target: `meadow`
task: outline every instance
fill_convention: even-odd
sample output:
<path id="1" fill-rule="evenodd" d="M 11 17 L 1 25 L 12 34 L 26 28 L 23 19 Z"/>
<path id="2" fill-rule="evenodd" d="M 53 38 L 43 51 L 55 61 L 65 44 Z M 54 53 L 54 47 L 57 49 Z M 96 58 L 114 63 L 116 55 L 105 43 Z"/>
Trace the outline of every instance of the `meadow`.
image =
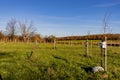
<path id="1" fill-rule="evenodd" d="M 53 45 L 53 43 L 37 43 L 39 44 L 31 43 L 5 43 L 1 42 L 0 45 L 0 74 L 3 80 L 105 80 L 103 79 L 110 80 L 119 80 L 120 78 L 120 47 L 115 47 L 108 46 L 107 50 L 108 64 L 108 70 L 107 72 L 103 72 L 93 73 L 89 71 L 85 70 L 88 68 L 92 66 L 100 66 L 100 61 L 102 57 L 101 56 L 100 48 L 98 45 L 90 46 L 89 47 L 89 52 L 88 56 L 85 56 L 85 49 L 86 49 L 84 45 L 76 45 L 60 44 L 56 44 L 56 48 L 54 50 Z"/>

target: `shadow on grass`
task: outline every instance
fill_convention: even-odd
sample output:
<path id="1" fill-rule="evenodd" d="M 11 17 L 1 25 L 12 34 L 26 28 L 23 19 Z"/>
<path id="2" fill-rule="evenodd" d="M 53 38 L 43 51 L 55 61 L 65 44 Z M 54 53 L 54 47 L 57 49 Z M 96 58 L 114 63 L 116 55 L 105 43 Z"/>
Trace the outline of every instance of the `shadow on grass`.
<path id="1" fill-rule="evenodd" d="M 3 58 L 13 57 L 13 53 L 16 53 L 14 52 L 0 52 L 0 59 Z"/>
<path id="2" fill-rule="evenodd" d="M 80 69 L 82 69 L 86 72 L 88 72 L 86 73 L 92 72 L 92 67 L 94 66 L 90 65 L 92 66 L 79 63 L 75 63 L 80 67 L 82 68 Z"/>
<path id="3" fill-rule="evenodd" d="M 67 63 L 68 63 L 70 62 L 66 59 L 59 56 L 53 55 L 54 58 L 57 59 L 65 61 Z"/>
<path id="4" fill-rule="evenodd" d="M 92 67 L 88 67 L 90 66 L 86 67 L 80 67 L 85 70 L 84 71 L 88 73 L 88 72 L 92 72 Z"/>

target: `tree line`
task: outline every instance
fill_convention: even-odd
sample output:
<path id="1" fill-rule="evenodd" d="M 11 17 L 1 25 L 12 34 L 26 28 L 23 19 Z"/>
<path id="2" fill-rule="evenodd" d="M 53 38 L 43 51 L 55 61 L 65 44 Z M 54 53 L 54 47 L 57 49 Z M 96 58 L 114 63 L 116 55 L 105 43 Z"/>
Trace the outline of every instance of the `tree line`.
<path id="1" fill-rule="evenodd" d="M 0 41 L 3 42 L 1 41 L 6 42 L 40 42 L 38 43 L 45 42 L 53 42 L 56 37 L 52 35 L 43 37 L 39 34 L 37 32 L 35 27 L 33 23 L 33 21 L 28 22 L 26 21 L 19 21 L 13 18 L 7 22 L 6 26 L 5 31 L 0 31 Z"/>
<path id="2" fill-rule="evenodd" d="M 96 34 L 92 35 L 76 36 L 72 36 L 60 37 L 56 37 L 52 35 L 43 37 L 39 34 L 36 33 L 36 27 L 35 29 L 34 25 L 32 21 L 31 22 L 23 21 L 17 21 L 16 19 L 12 19 L 7 22 L 5 31 L 0 31 L 0 41 L 9 42 L 54 42 L 54 39 L 59 40 L 87 40 L 85 39 L 94 40 L 100 40 L 104 38 L 104 34 Z M 120 40 L 120 34 L 106 34 L 108 40 Z"/>
<path id="3" fill-rule="evenodd" d="M 59 37 L 58 40 L 87 40 L 85 39 L 94 40 L 100 40 L 104 39 L 104 36 L 106 35 L 102 34 L 93 34 L 95 35 L 91 35 L 77 36 L 69 36 L 63 37 Z M 120 40 L 120 34 L 106 34 L 107 39 L 110 40 Z"/>
<path id="4" fill-rule="evenodd" d="M 17 41 L 21 42 L 19 41 L 27 42 L 31 42 L 36 41 L 40 42 L 41 41 L 41 37 L 40 34 L 37 34 L 34 26 L 32 21 L 28 23 L 26 22 L 28 21 L 22 21 L 24 22 L 20 21 L 17 21 L 16 19 L 12 19 L 7 22 L 5 31 L 0 31 L 0 39 L 1 41 L 10 42 L 19 42 Z"/>

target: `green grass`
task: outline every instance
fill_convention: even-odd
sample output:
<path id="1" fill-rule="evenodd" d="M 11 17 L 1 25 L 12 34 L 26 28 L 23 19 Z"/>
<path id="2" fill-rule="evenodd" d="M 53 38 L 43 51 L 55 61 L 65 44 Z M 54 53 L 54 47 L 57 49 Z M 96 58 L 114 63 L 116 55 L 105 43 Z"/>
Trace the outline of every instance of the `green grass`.
<path id="1" fill-rule="evenodd" d="M 103 80 L 103 77 L 100 77 L 104 74 L 106 74 L 110 77 L 107 78 L 110 80 L 119 80 L 120 78 L 120 55 L 120 51 L 119 49 L 120 47 L 108 47 L 108 72 L 103 73 L 105 72 L 95 73 L 87 72 L 83 69 L 85 68 L 93 66 L 97 66 L 100 65 L 100 61 L 101 57 L 100 54 L 100 50 L 99 46 L 92 46 L 92 49 L 89 45 L 89 55 L 87 58 L 85 55 L 85 46 L 79 45 L 71 45 L 73 46 L 62 44 L 64 45 L 57 44 L 57 48 L 55 49 L 53 49 L 53 44 L 47 44 L 39 43 L 41 44 L 28 43 L 30 44 L 24 43 L 0 43 L 0 73 L 3 79 L 4 80 Z M 29 56 L 31 51 L 33 51 L 33 52 L 32 56 Z"/>

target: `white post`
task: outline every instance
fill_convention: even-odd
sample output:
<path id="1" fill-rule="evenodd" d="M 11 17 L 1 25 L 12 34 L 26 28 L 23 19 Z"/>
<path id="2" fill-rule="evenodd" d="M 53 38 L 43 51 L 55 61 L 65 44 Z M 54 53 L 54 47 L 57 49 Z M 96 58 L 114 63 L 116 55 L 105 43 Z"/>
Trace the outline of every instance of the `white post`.
<path id="1" fill-rule="evenodd" d="M 107 37 L 105 35 L 106 48 L 105 46 L 104 55 L 104 62 L 105 60 L 104 65 L 105 71 L 107 71 Z"/>
<path id="2" fill-rule="evenodd" d="M 56 49 L 56 39 L 54 39 L 54 49 Z"/>

